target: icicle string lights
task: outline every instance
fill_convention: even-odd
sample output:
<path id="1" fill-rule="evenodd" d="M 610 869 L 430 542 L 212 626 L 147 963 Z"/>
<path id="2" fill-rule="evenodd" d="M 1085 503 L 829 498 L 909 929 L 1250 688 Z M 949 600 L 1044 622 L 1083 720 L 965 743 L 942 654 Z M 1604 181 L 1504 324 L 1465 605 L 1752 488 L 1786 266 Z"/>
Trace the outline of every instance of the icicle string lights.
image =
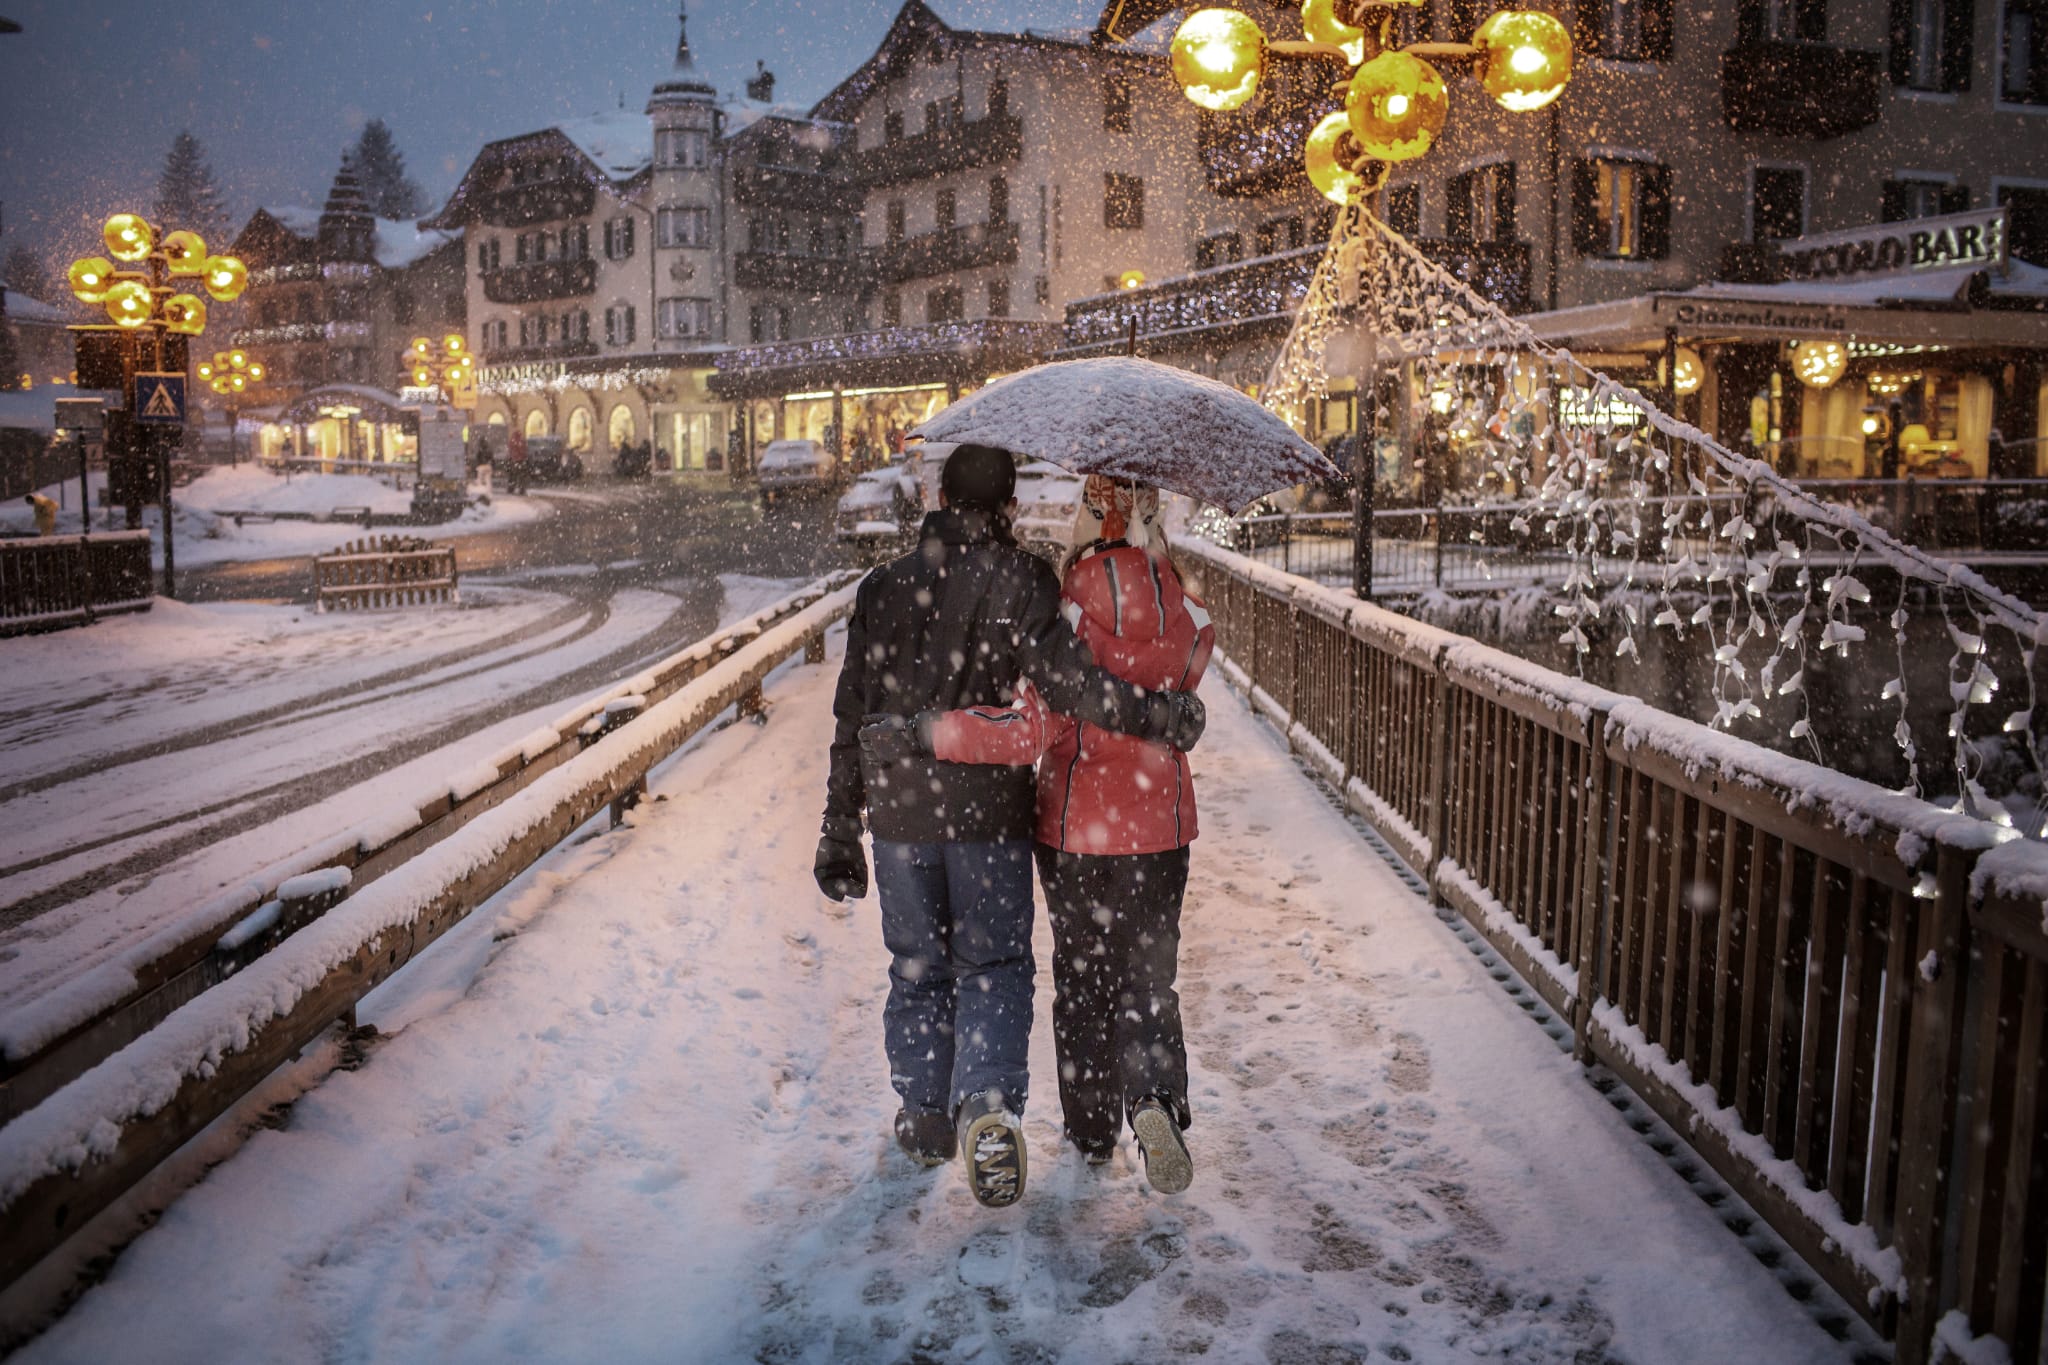
<path id="1" fill-rule="evenodd" d="M 1921 754 L 1907 721 L 1907 602 L 1915 587 L 1941 607 L 1952 646 L 1948 675 L 1954 778 L 1966 809 L 1979 809 L 1981 760 L 1970 742 L 1969 711 L 1995 705 L 2001 685 L 1986 656 L 1992 628 L 2009 632 L 2027 671 L 2025 710 L 2007 705 L 1992 730 L 2019 737 L 2037 774 L 2043 766 L 2032 731 L 2035 655 L 2045 633 L 2041 615 L 1970 569 L 1907 544 L 1854 509 L 1815 497 L 1762 461 L 1737 454 L 1629 387 L 1546 342 L 1354 202 L 1345 206 L 1263 390 L 1268 407 L 1298 425 L 1327 390 L 1329 346 L 1339 325 L 1377 350 L 1356 368 L 1361 375 L 1407 365 L 1407 400 L 1381 416 L 1405 449 L 1457 447 L 1485 468 L 1479 500 L 1524 501 L 1511 526 L 1517 540 L 1563 559 L 1564 576 L 1552 604 L 1562 642 L 1582 662 L 1605 639 L 1616 657 L 1640 657 L 1642 630 L 1704 631 L 1711 671 L 1714 724 L 1724 729 L 1764 717 L 1759 700 L 1783 697 L 1797 706 L 1787 735 L 1823 760 L 1807 690 L 1818 655 L 1846 659 L 1870 634 L 1872 592 L 1859 575 L 1873 563 L 1900 576 L 1899 604 L 1888 618 L 1899 661 L 1880 698 L 1900 708 L 1894 737 L 1916 793 L 1922 784 Z"/>

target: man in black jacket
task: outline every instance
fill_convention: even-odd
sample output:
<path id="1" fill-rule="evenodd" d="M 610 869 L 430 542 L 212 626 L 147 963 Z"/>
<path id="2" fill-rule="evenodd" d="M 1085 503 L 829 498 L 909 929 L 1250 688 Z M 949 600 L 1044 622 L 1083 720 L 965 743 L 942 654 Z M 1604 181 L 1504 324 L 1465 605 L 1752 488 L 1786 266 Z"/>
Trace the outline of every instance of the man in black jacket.
<path id="1" fill-rule="evenodd" d="M 1054 709 L 1109 729 L 1192 748 L 1204 727 L 1201 703 L 1189 693 L 1149 692 L 1100 670 L 1061 613 L 1058 581 L 1048 564 L 1018 547 L 1007 529 L 1016 469 L 1009 452 L 965 444 L 949 456 L 941 478 L 941 510 L 927 514 L 915 549 L 870 573 L 858 589 L 837 693 L 827 801 L 814 872 L 820 887 L 833 900 L 864 897 L 869 879 L 860 841 L 863 810 L 873 836 L 885 942 L 893 956 L 884 1031 L 893 1084 L 904 1103 L 895 1123 L 898 1141 L 915 1160 L 937 1166 L 963 1147 L 974 1197 L 989 1207 L 1014 1203 L 1025 1180 L 1021 1119 L 1027 1084 L 1026 1051 L 1032 1009 L 1031 868 L 1036 796 L 1032 768 L 943 763 L 930 756 L 927 716 L 964 707 L 1009 704 L 1019 678 L 1030 677 Z"/>

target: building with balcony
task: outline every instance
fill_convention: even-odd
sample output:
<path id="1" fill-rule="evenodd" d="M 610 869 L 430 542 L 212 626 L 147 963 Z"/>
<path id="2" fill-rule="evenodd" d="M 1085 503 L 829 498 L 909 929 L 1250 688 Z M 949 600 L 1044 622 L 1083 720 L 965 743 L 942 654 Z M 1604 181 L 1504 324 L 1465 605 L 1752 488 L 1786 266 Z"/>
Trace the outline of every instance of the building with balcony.
<path id="1" fill-rule="evenodd" d="M 1574 6 L 1575 76 L 1563 99 L 1537 115 L 1508 114 L 1445 64 L 1453 104 L 1442 137 L 1424 158 L 1396 166 L 1379 204 L 1385 221 L 1544 336 L 1582 348 L 1622 379 L 1654 390 L 1665 351 L 1683 346 L 1702 358 L 1700 388 L 1667 400 L 1727 441 L 1800 474 L 1875 475 L 1886 469 L 1975 474 L 2048 474 L 2043 380 L 2048 338 L 2041 271 L 2048 259 L 2048 19 L 2041 0 L 1744 0 L 1714 8 L 1661 0 L 1581 0 Z M 1258 226 L 1226 228 L 1201 245 L 1193 273 L 1070 306 L 1063 355 L 1102 351 L 1136 318 L 1140 350 L 1254 385 L 1263 373 L 1259 317 L 1279 332 L 1313 262 L 1273 259 L 1291 218 L 1305 216 L 1309 244 L 1325 236 L 1301 169 L 1302 142 L 1316 118 L 1340 105 L 1307 62 L 1280 60 L 1244 110 L 1198 116 L 1205 183 Z M 1841 242 L 1910 241 L 1906 220 L 2004 210 L 2001 227 L 1963 217 L 1932 225 L 1931 241 L 1973 230 L 2002 236 L 1999 252 L 1885 268 L 1842 268 Z M 1494 5 L 1425 0 L 1399 17 L 1401 42 L 1465 41 Z M 1108 0 L 1097 32 L 1105 43 L 1157 44 L 1176 19 L 1165 0 Z M 1846 374 L 1823 395 L 1793 374 L 1791 347 L 1810 338 L 1840 339 L 1851 359 Z M 1311 420 L 1340 428 L 1353 418 L 1346 402 Z M 1284 13 L 1260 12 L 1270 34 L 1291 37 Z M 1886 433 L 1903 425 L 1917 449 L 1899 450 Z"/>
<path id="2" fill-rule="evenodd" d="M 529 435 L 558 435 L 587 461 L 607 465 L 623 446 L 650 445 L 658 472 L 724 478 L 728 471 L 730 407 L 707 388 L 713 358 L 728 342 L 732 306 L 727 265 L 732 247 L 720 144 L 728 116 L 712 85 L 698 75 L 685 28 L 679 34 L 672 74 L 654 89 L 643 113 L 621 110 L 561 123 L 487 144 L 468 168 L 446 205 L 423 225 L 463 234 L 473 344 L 479 357 L 479 419 Z"/>
<path id="3" fill-rule="evenodd" d="M 346 155 L 320 210 L 285 205 L 257 209 L 229 248 L 250 267 L 250 287 L 234 309 L 235 326 L 219 338 L 215 349 L 242 346 L 265 365 L 266 377 L 234 406 L 245 431 L 241 448 L 335 460 L 410 460 L 416 454 L 394 424 L 358 422 L 352 412 L 304 422 L 282 420 L 306 395 L 336 384 L 381 395 L 393 409 L 407 373 L 403 353 L 412 336 L 465 332 L 466 303 L 461 245 L 455 235 L 371 215 Z M 200 394 L 203 406 L 221 406 L 209 392 Z"/>
<path id="4" fill-rule="evenodd" d="M 843 458 L 857 467 L 880 459 L 903 432 L 960 392 L 1052 353 L 1067 300 L 1101 293 L 1128 270 L 1163 278 L 1187 272 L 1196 241 L 1239 214 L 1202 185 L 1194 114 L 1167 81 L 1163 49 L 1092 44 L 1087 32 L 989 31 L 949 15 L 947 0 L 907 0 L 874 54 L 809 111 L 816 124 L 833 128 L 836 178 L 859 217 L 852 288 L 816 310 L 807 330 L 797 309 L 790 340 L 739 341 L 719 362 L 715 388 L 742 403 L 756 442 L 789 435 L 837 441 Z"/>

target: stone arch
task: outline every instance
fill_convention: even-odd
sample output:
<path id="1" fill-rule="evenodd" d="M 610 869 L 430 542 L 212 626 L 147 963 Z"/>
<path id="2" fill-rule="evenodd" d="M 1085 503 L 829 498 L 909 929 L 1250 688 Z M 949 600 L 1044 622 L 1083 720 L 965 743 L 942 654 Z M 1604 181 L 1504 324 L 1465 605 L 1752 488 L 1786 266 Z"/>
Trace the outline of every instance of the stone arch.
<path id="1" fill-rule="evenodd" d="M 592 454 L 594 449 L 594 421 L 591 408 L 584 404 L 576 404 L 569 409 L 564 427 L 565 445 L 568 450 L 581 454 Z"/>
<path id="2" fill-rule="evenodd" d="M 549 435 L 551 426 L 550 415 L 545 405 L 538 405 L 529 409 L 524 417 L 522 429 L 525 435 L 530 437 Z"/>
<path id="3" fill-rule="evenodd" d="M 499 426 L 505 426 L 511 423 L 513 410 L 512 405 L 507 399 L 494 395 L 483 395 L 479 397 L 473 420 Z"/>
<path id="4" fill-rule="evenodd" d="M 610 409 L 606 421 L 606 439 L 608 449 L 615 452 L 625 445 L 636 444 L 639 439 L 638 424 L 632 407 L 624 401 L 615 401 Z"/>

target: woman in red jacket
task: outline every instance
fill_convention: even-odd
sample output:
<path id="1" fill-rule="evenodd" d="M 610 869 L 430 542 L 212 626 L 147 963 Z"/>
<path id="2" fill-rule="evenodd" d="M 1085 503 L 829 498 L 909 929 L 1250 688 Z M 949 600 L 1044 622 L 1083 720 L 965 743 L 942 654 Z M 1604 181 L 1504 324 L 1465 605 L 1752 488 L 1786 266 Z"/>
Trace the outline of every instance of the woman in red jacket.
<path id="1" fill-rule="evenodd" d="M 1013 708 L 972 708 L 932 717 L 927 736 L 935 757 L 953 762 L 1038 763 L 1036 853 L 1056 943 L 1054 1021 L 1066 1135 L 1093 1164 L 1109 1160 L 1127 1116 L 1144 1154 L 1149 1182 L 1164 1192 L 1182 1191 L 1192 1179 L 1192 1164 L 1180 1133 L 1189 1125 L 1186 1054 L 1176 990 L 1179 917 L 1197 825 L 1193 784 L 1186 755 L 1166 745 L 1111 732 L 1049 711 L 1027 684 Z M 1207 611 L 1185 588 L 1164 546 L 1157 490 L 1095 476 L 1084 488 L 1084 529 L 1099 532 L 1070 558 L 1062 586 L 1063 610 L 1100 665 L 1120 678 L 1155 690 L 1194 691 L 1215 642 Z"/>

